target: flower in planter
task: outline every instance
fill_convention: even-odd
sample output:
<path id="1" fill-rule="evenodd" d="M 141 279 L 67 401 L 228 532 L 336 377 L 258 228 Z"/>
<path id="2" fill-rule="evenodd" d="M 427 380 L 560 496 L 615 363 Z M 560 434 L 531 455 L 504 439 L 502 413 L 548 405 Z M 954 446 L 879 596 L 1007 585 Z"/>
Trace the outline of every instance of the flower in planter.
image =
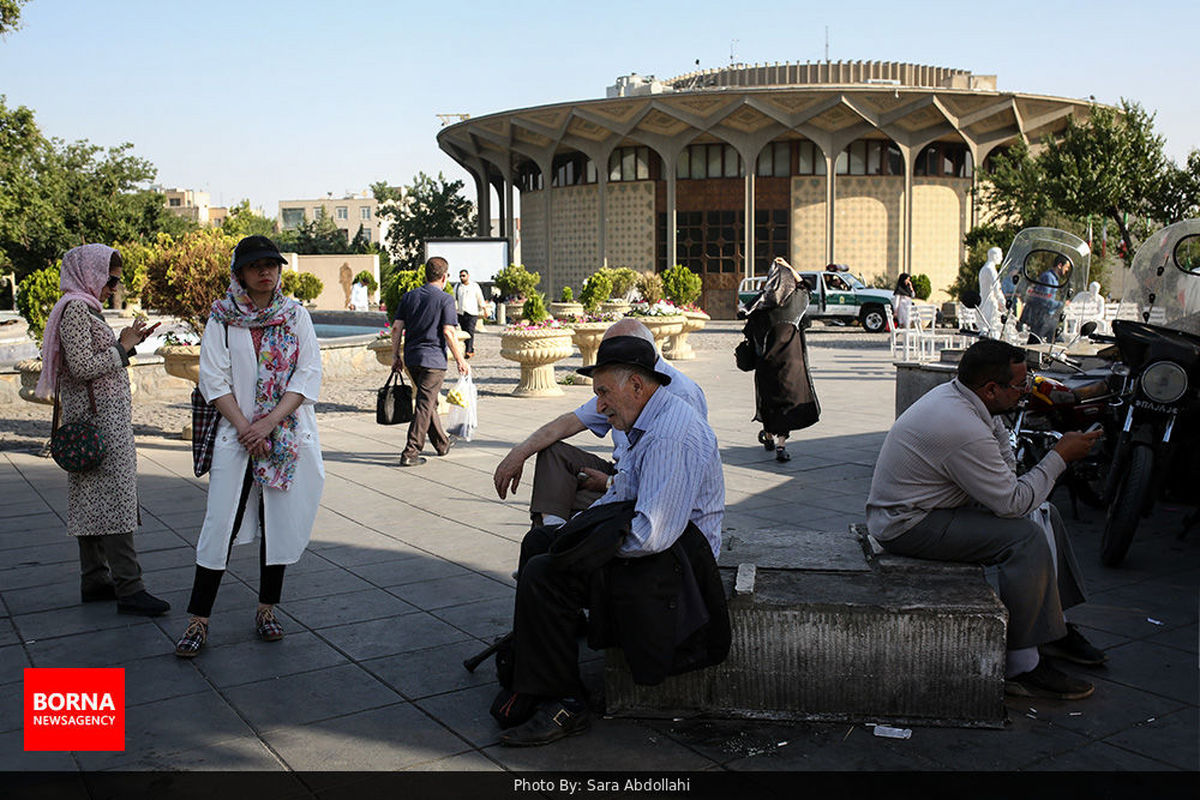
<path id="1" fill-rule="evenodd" d="M 505 331 L 525 331 L 549 329 L 569 329 L 570 326 L 555 318 L 548 318 L 539 322 L 530 322 L 526 320 L 510 324 L 505 327 Z"/>
<path id="2" fill-rule="evenodd" d="M 655 316 L 672 316 L 680 314 L 680 309 L 668 301 L 663 300 L 652 304 L 641 302 L 632 304 L 627 316 L 657 317 Z"/>

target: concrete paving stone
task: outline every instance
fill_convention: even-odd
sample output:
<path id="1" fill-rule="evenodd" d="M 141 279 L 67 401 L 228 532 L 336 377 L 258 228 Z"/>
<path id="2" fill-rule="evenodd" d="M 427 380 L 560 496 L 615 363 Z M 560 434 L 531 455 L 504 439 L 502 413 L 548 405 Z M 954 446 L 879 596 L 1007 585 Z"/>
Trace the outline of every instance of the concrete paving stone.
<path id="1" fill-rule="evenodd" d="M 475 639 L 440 646 L 362 662 L 361 666 L 395 689 L 408 699 L 413 700 L 477 686 L 497 686 L 494 659 L 489 659 L 478 666 L 474 672 L 468 672 L 461 662 L 483 650 L 486 644 Z"/>
<path id="2" fill-rule="evenodd" d="M 1171 629 L 1149 637 L 1144 641 L 1176 648 L 1195 654 L 1198 649 L 1198 639 L 1200 639 L 1200 628 L 1196 625 L 1186 625 Z"/>
<path id="3" fill-rule="evenodd" d="M 490 640 L 511 630 L 512 626 L 514 601 L 512 597 L 487 600 L 439 609 L 432 612 L 438 618 L 480 639 Z"/>
<path id="4" fill-rule="evenodd" d="M 385 588 L 448 577 L 470 574 L 470 571 L 449 560 L 425 555 L 421 557 L 353 567 L 351 571 L 355 574 L 375 585 Z"/>
<path id="5" fill-rule="evenodd" d="M 17 686 L 15 682 L 7 682 L 5 687 L 9 690 L 0 692 L 0 732 L 16 731 L 20 732 L 23 727 L 24 712 L 23 703 L 23 693 Z"/>
<path id="6" fill-rule="evenodd" d="M 15 644 L 0 647 L 0 685 L 14 683 L 23 680 L 23 669 L 33 666 L 26 655 L 23 645 Z"/>
<path id="7" fill-rule="evenodd" d="M 499 689 L 498 684 L 491 682 L 456 691 L 415 700 L 414 704 L 419 707 L 477 748 L 498 744 L 501 730 L 489 712 L 491 704 Z"/>
<path id="8" fill-rule="evenodd" d="M 143 570 L 143 581 L 147 590 L 152 594 L 162 597 L 172 592 L 191 589 L 195 575 L 194 552 L 193 553 L 193 562 L 189 565 L 183 565 L 149 571 Z M 223 583 L 229 580 L 230 575 L 226 575 Z"/>
<path id="9" fill-rule="evenodd" d="M 161 513 L 154 513 L 150 515 L 159 523 L 176 532 L 181 533 L 200 530 L 204 517 L 204 507 L 181 512 Z"/>
<path id="10" fill-rule="evenodd" d="M 58 751 L 24 751 L 24 732 L 19 728 L 0 735 L 0 771 L 44 771 L 48 772 L 77 771 L 78 767 L 71 753 Z M 6 781 L 6 793 L 13 790 L 10 776 Z M 37 794 L 41 797 L 50 798 L 55 796 L 44 791 Z M 17 719 L 19 724 L 22 717 L 19 713 Z"/>
<path id="11" fill-rule="evenodd" d="M 1088 602 L 1069 610 L 1069 617 L 1078 624 L 1097 630 L 1102 630 L 1131 639 L 1140 639 L 1156 635 L 1169 629 L 1193 623 L 1189 622 L 1190 611 L 1183 608 L 1167 609 L 1166 620 L 1154 616 L 1138 603 L 1132 606 L 1117 602 L 1105 594 L 1093 594 Z M 1155 619 L 1165 624 L 1159 626 L 1149 620 Z"/>
<path id="12" fill-rule="evenodd" d="M 169 764 L 179 754 L 196 751 L 214 750 L 225 742 L 253 737 L 253 732 L 228 703 L 213 690 L 170 698 L 126 709 L 126 749 L 122 752 L 79 752 L 76 756 L 82 768 L 89 771 L 121 768 L 139 763 Z"/>
<path id="13" fill-rule="evenodd" d="M 484 568 L 494 566 L 498 558 L 502 562 L 515 564 L 519 554 L 519 544 L 484 531 L 473 529 L 457 529 L 447 526 L 448 528 L 424 543 L 423 547 L 431 554 L 445 558 L 467 566 L 474 564 Z"/>
<path id="14" fill-rule="evenodd" d="M 6 646 L 14 644 L 19 644 L 22 640 L 14 626 L 11 617 L 0 617 L 0 646 Z"/>
<path id="15" fill-rule="evenodd" d="M 470 751 L 433 761 L 425 762 L 404 768 L 408 771 L 444 772 L 497 772 L 502 771 L 502 767 L 479 752 Z"/>
<path id="16" fill-rule="evenodd" d="M 128 707 L 210 690 L 209 684 L 190 661 L 174 656 L 174 646 L 171 642 L 159 655 L 120 663 L 125 671 L 126 703 Z"/>
<path id="17" fill-rule="evenodd" d="M 287 609 L 290 615 L 309 628 L 316 629 L 352 622 L 359 622 L 382 618 L 392 618 L 420 610 L 382 589 L 372 588 L 366 590 L 289 602 Z"/>
<path id="18" fill-rule="evenodd" d="M 214 685 L 221 689 L 283 676 L 315 671 L 348 663 L 345 657 L 314 634 L 303 630 L 286 629 L 285 638 L 277 642 L 265 643 L 255 637 L 231 643 L 221 644 L 210 628 L 209 643 L 191 663 Z"/>
<path id="19" fill-rule="evenodd" d="M 167 638 L 161 629 L 148 620 L 124 627 L 76 634 L 38 641 L 27 645 L 28 652 L 36 667 L 121 667 L 130 661 L 167 652 L 173 649 L 173 640 Z"/>
<path id="20" fill-rule="evenodd" d="M 158 570 L 169 569 L 177 567 L 194 567 L 196 560 L 196 552 L 194 548 L 179 540 L 176 546 L 166 549 L 146 551 L 139 551 L 138 560 L 144 572 L 149 573 Z"/>
<path id="21" fill-rule="evenodd" d="M 312 771 L 380 770 L 397 770 L 433 760 L 446 753 L 461 752 L 469 748 L 463 741 L 427 715 L 407 702 L 397 703 L 316 723 L 264 732 L 264 739 L 279 755 L 290 769 Z M 312 774 L 305 781 L 318 792 L 326 785 L 326 775 Z M 339 776 L 328 776 L 331 783 L 342 782 Z"/>
<path id="22" fill-rule="evenodd" d="M 45 515 L 37 515 L 45 523 L 33 529 L 13 529 L 6 525 L 0 527 L 0 551 L 5 557 L 4 568 L 8 569 L 23 562 L 12 560 L 14 551 L 37 545 L 58 543 L 68 541 L 64 522 L 57 517 L 49 517 Z"/>
<path id="23" fill-rule="evenodd" d="M 47 585 L 71 580 L 79 575 L 79 568 L 77 563 L 63 562 L 63 563 L 33 566 L 17 566 L 6 565 L 0 572 L 0 592 L 15 589 Z"/>
<path id="24" fill-rule="evenodd" d="M 469 635 L 437 619 L 425 611 L 394 618 L 347 624 L 321 631 L 321 636 L 356 661 L 408 652 L 469 639 Z"/>
<path id="25" fill-rule="evenodd" d="M 1200 724 L 1200 709 L 1190 707 L 1168 714 L 1143 720 L 1108 737 L 1103 741 L 1177 768 L 1195 771 L 1200 768 L 1200 740 L 1195 736 Z"/>
<path id="26" fill-rule="evenodd" d="M 1083 669 L 1063 666 L 1063 670 L 1092 682 L 1096 687 L 1095 693 L 1089 698 L 1079 701 L 1057 701 L 1038 699 L 1029 703 L 1030 698 L 1008 698 L 1007 703 L 1011 714 L 1027 714 L 1031 707 L 1037 709 L 1037 718 L 1056 726 L 1082 734 L 1093 740 L 1103 739 L 1153 717 L 1160 717 L 1184 708 L 1183 702 L 1133 688 L 1099 677 L 1100 672 L 1088 672 Z"/>
<path id="27" fill-rule="evenodd" d="M 189 542 L 181 535 L 166 528 L 152 531 L 140 530 L 135 534 L 135 546 L 139 556 L 139 562 L 143 555 L 154 552 L 184 547 L 194 552 L 194 544 Z"/>
<path id="28" fill-rule="evenodd" d="M 1177 649 L 1142 641 L 1135 641 L 1107 649 L 1108 660 L 1104 676 L 1113 681 L 1194 705 L 1200 702 L 1197 689 L 1197 663 L 1194 655 Z"/>
<path id="29" fill-rule="evenodd" d="M 77 579 L 73 578 L 67 582 L 4 591 L 2 595 L 9 612 L 17 616 L 55 609 L 67 608 L 80 604 L 80 589 Z"/>
<path id="30" fill-rule="evenodd" d="M 120 776 L 110 776 L 103 772 L 89 774 L 89 783 L 100 796 L 114 796 L 169 797 L 173 800 L 201 799 L 223 796 L 222 787 L 233 796 L 275 798 L 310 798 L 299 777 L 285 774 L 286 768 L 257 736 L 246 735 L 194 749 L 172 753 L 147 755 L 119 765 Z M 109 786 L 120 791 L 119 795 L 100 794 Z M 268 773 L 248 776 L 249 772 Z M 135 794 L 144 786 L 144 794 Z"/>
<path id="31" fill-rule="evenodd" d="M 336 567 L 297 575 L 293 577 L 285 574 L 284 597 L 288 602 L 337 594 L 361 591 L 373 588 L 371 584 L 343 568 Z M 257 586 L 257 576 L 253 580 Z"/>
<path id="32" fill-rule="evenodd" d="M 420 551 L 405 542 L 389 536 L 375 534 L 369 537 L 364 537 L 355 544 L 340 545 L 320 550 L 321 557 L 331 563 L 348 568 L 352 568 L 360 565 L 375 564 L 387 561 L 407 559 L 420 554 Z"/>
<path id="33" fill-rule="evenodd" d="M 510 603 L 514 593 L 514 586 L 471 573 L 466 575 L 455 576 L 389 588 L 390 592 L 415 606 L 429 610 L 440 609 L 476 601 L 500 598 L 508 598 Z"/>
<path id="34" fill-rule="evenodd" d="M 51 538 L 43 535 L 41 543 L 27 545 L 10 549 L 4 552 L 6 563 L 15 566 L 47 564 L 78 563 L 78 546 L 74 540 L 57 533 Z"/>
<path id="35" fill-rule="evenodd" d="M 618 719 L 606 719 L 593 715 L 591 729 L 586 733 L 556 742 L 552 747 L 512 748 L 501 745 L 487 748 L 484 752 L 507 769 L 518 771 L 577 771 L 584 772 L 612 769 L 613 765 L 636 763 L 638 771 L 690 771 L 706 769 L 714 764 L 711 760 L 638 721 Z"/>
<path id="36" fill-rule="evenodd" d="M 1069 771 L 1090 772 L 1147 772 L 1172 769 L 1167 765 L 1104 742 L 1093 742 L 1073 750 L 1028 766 L 1029 770 L 1051 770 L 1057 772 Z"/>
<path id="37" fill-rule="evenodd" d="M 253 683 L 227 688 L 224 693 L 229 702 L 248 718 L 255 720 L 256 727 L 263 732 L 290 728 L 392 704 L 401 698 L 396 693 L 353 663 L 290 675 L 284 675 Z"/>
<path id="38" fill-rule="evenodd" d="M 45 514 L 54 510 L 41 498 L 35 496 L 25 500 L 8 501 L 0 505 L 0 525 L 7 525 L 10 521 L 21 524 L 20 518 L 35 515 Z"/>
<path id="39" fill-rule="evenodd" d="M 803 726 L 771 743 L 762 750 L 724 763 L 725 768 L 735 771 L 893 771 L 899 772 L 937 770 L 939 765 L 908 746 L 912 740 L 899 740 L 876 737 L 865 726 L 857 725 L 846 735 L 851 726 L 831 723 L 814 732 L 815 726 Z M 918 736 L 918 730 L 914 729 L 913 736 Z"/>
<path id="40" fill-rule="evenodd" d="M 76 604 L 67 607 L 17 616 L 12 619 L 25 642 L 33 642 L 107 629 L 128 627 L 143 622 L 144 618 L 116 613 L 114 601 L 81 604 L 76 596 Z"/>

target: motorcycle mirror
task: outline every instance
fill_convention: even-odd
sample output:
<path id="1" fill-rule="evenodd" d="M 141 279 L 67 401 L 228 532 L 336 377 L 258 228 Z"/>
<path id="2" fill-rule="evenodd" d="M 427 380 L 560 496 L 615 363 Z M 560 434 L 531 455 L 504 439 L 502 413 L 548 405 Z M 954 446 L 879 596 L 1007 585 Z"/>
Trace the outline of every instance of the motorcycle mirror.
<path id="1" fill-rule="evenodd" d="M 964 307 L 971 309 L 977 309 L 981 302 L 981 296 L 979 292 L 972 290 L 965 290 L 960 295 L 960 300 Z"/>
<path id="2" fill-rule="evenodd" d="M 1080 338 L 1087 337 L 1094 333 L 1097 327 L 1097 322 L 1093 320 L 1083 323 L 1080 329 Z"/>

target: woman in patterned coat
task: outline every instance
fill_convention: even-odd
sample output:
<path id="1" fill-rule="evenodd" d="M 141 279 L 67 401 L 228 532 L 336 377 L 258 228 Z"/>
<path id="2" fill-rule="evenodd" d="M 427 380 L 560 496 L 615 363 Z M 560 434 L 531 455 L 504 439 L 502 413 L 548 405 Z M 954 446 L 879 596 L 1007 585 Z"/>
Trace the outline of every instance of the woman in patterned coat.
<path id="1" fill-rule="evenodd" d="M 324 474 L 314 411 L 321 383 L 321 356 L 310 316 L 302 306 L 281 293 L 281 265 L 286 262 L 266 236 L 245 237 L 234 250 L 228 292 L 214 304 L 202 338 L 199 389 L 221 414 L 214 445 L 206 514 L 197 544 L 197 565 L 189 607 L 190 621 L 174 650 L 179 657 L 194 657 L 206 642 L 210 614 L 233 545 L 259 540 L 260 580 L 255 628 L 259 640 L 273 642 L 283 638 L 283 631 L 272 610 L 281 597 L 285 565 L 297 562 L 307 546 L 323 490 Z"/>
<path id="2" fill-rule="evenodd" d="M 89 421 L 99 428 L 106 448 L 102 462 L 90 471 L 68 473 L 68 533 L 78 541 L 81 567 L 81 598 L 84 603 L 117 599 L 117 612 L 150 616 L 166 613 L 170 604 L 149 594 L 144 586 L 132 534 L 140 522 L 137 497 L 137 466 L 131 415 L 131 395 L 127 368 L 130 356 L 150 332 L 140 318 L 116 336 L 102 317 L 101 307 L 121 281 L 122 261 L 118 251 L 102 244 L 89 244 L 68 251 L 63 257 L 60 284 L 63 294 L 48 316 L 43 347 L 43 370 L 35 393 L 49 399 L 59 390 L 61 409 L 60 424 Z"/>

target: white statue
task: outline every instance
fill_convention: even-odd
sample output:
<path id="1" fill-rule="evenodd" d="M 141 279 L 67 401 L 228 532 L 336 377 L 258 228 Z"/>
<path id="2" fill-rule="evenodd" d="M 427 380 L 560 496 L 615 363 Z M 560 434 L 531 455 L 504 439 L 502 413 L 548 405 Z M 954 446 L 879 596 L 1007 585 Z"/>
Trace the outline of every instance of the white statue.
<path id="1" fill-rule="evenodd" d="M 1005 301 L 998 276 L 997 268 L 1002 261 L 1003 253 L 999 247 L 993 247 L 988 250 L 985 263 L 979 273 L 979 288 L 981 299 L 978 316 L 981 331 L 994 338 L 1000 338 L 1001 326 L 1001 315 L 1004 309 Z"/>

